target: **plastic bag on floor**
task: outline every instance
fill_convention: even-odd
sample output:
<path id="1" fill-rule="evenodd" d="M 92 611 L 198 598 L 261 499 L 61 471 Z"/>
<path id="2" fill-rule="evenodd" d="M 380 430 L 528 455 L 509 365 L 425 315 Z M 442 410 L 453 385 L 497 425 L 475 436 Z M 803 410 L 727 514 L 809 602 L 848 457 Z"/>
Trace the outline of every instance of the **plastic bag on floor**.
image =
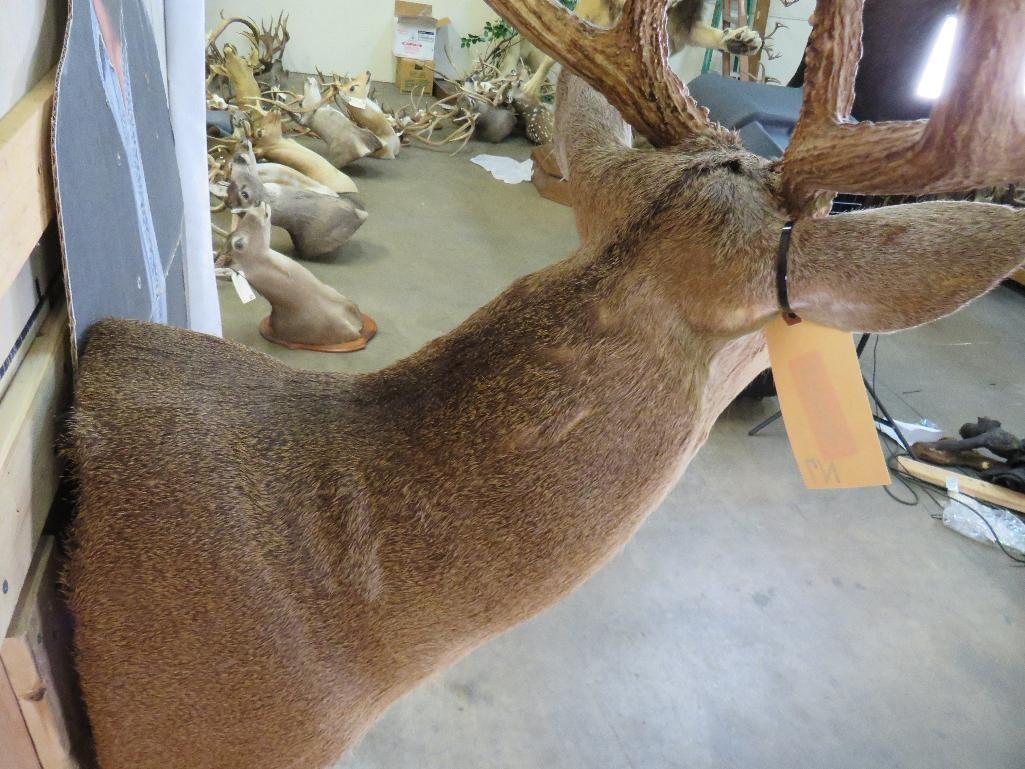
<path id="1" fill-rule="evenodd" d="M 534 161 L 531 159 L 521 162 L 509 157 L 482 154 L 472 158 L 471 162 L 487 170 L 498 180 L 510 184 L 529 182 L 532 177 Z"/>
<path id="2" fill-rule="evenodd" d="M 994 531 L 1006 550 L 1018 556 L 1025 556 L 1025 522 L 1015 514 L 1009 511 L 990 507 L 970 497 L 958 493 L 952 494 L 944 510 L 942 519 L 944 524 L 955 531 L 974 540 L 996 546 Z M 981 520 L 988 522 L 989 526 Z"/>

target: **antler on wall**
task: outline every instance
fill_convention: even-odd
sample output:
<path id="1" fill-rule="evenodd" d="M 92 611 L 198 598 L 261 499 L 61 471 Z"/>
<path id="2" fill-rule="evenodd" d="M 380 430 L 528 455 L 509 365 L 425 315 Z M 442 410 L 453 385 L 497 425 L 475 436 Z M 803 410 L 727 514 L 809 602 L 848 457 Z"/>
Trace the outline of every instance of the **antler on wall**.
<path id="1" fill-rule="evenodd" d="M 725 129 L 709 121 L 706 110 L 698 105 L 668 65 L 667 11 L 670 0 L 626 0 L 619 23 L 609 29 L 601 29 L 581 19 L 553 0 L 485 0 L 489 6 L 539 48 L 560 62 L 605 95 L 627 122 L 657 146 L 671 146 L 699 133 L 724 133 Z"/>
<path id="2" fill-rule="evenodd" d="M 829 194 L 824 199 L 819 191 L 840 191 L 869 194 L 931 194 L 1019 182 L 1025 179 L 1025 45 L 1020 29 L 1025 22 L 1025 0 L 995 3 L 984 0 L 962 0 L 957 45 L 949 71 L 948 82 L 928 121 L 851 124 L 849 120 L 861 47 L 863 0 L 820 0 L 812 17 L 813 29 L 808 48 L 804 108 L 784 161 L 784 190 L 793 216 L 828 212 Z"/>

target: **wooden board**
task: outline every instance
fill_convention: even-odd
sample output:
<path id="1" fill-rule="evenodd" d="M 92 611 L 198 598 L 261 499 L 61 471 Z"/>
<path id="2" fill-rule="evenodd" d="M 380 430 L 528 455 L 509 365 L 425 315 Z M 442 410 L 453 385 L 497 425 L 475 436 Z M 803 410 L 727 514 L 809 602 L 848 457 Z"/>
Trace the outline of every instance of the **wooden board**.
<path id="1" fill-rule="evenodd" d="M 41 769 L 30 737 L 12 688 L 1 665 L 0 667 L 0 753 L 2 757 L 4 769 Z"/>
<path id="2" fill-rule="evenodd" d="M 547 144 L 535 148 L 532 152 L 532 158 L 534 162 L 534 171 L 532 177 L 532 182 L 542 197 L 566 206 L 572 206 L 572 192 L 569 182 L 562 178 L 561 172 L 555 159 L 552 144 Z"/>
<path id="3" fill-rule="evenodd" d="M 539 166 L 536 166 L 532 177 L 532 182 L 540 195 L 549 200 L 570 207 L 572 206 L 572 193 L 568 181 L 550 175 Z"/>
<path id="4" fill-rule="evenodd" d="M 758 32 L 764 38 L 767 33 L 768 21 L 770 10 L 770 0 L 757 0 L 753 18 L 749 20 L 749 25 Z M 761 59 L 765 52 L 764 48 L 756 54 L 747 58 L 747 71 L 750 78 L 756 82 L 760 81 L 762 65 Z"/>
<path id="5" fill-rule="evenodd" d="M 54 202 L 51 160 L 50 130 L 54 88 L 54 71 L 45 77 L 0 120 L 0 206 L 0 298 L 6 293 L 22 268 L 54 215 Z"/>
<path id="6" fill-rule="evenodd" d="M 905 457 L 899 457 L 898 462 L 902 470 L 918 479 L 945 489 L 947 478 L 953 477 L 957 480 L 960 492 L 979 500 L 1004 507 L 1025 514 L 1025 495 L 985 481 L 953 471 L 948 468 L 936 466 Z"/>
<path id="7" fill-rule="evenodd" d="M 74 354 L 91 324 L 104 317 L 113 316 L 188 326 L 184 266 L 184 202 L 165 88 L 154 34 L 141 0 L 71 0 L 65 43 L 57 75 L 54 114 L 53 149 L 58 221 L 62 241 Z"/>
<path id="8" fill-rule="evenodd" d="M 55 496 L 62 466 L 56 447 L 57 421 L 66 406 L 69 390 L 69 337 L 64 303 L 59 303 L 50 313 L 22 363 L 17 375 L 0 404 L 0 637 L 5 636 L 46 518 Z"/>
<path id="9" fill-rule="evenodd" d="M 541 167 L 547 174 L 562 179 L 562 172 L 555 153 L 555 146 L 552 142 L 535 147 L 532 152 L 531 156 L 537 166 Z"/>
<path id="10" fill-rule="evenodd" d="M 59 566 L 56 546 L 53 537 L 43 537 L 38 548 L 7 636 L 0 644 L 0 658 L 18 702 L 42 769 L 77 769 L 76 748 L 82 744 L 82 725 L 85 721 L 80 705 L 72 662 L 72 622 L 59 589 Z"/>

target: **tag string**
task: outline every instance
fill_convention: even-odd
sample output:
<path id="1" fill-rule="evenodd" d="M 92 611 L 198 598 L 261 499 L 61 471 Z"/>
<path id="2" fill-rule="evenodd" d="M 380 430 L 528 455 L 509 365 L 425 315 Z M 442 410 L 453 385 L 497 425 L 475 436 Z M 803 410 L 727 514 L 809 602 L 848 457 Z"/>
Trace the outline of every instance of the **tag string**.
<path id="1" fill-rule="evenodd" d="M 782 229 L 777 256 L 777 271 L 776 278 L 778 303 L 785 316 L 794 319 L 798 317 L 791 308 L 789 296 L 789 254 L 793 230 L 795 222 L 791 221 L 786 223 Z"/>

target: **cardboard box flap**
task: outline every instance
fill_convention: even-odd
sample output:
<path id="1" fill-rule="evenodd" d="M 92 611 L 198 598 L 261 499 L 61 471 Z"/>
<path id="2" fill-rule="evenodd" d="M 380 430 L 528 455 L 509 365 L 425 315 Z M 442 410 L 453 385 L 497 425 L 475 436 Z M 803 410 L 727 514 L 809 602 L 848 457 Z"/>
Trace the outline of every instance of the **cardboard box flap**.
<path id="1" fill-rule="evenodd" d="M 393 55 L 399 58 L 406 58 L 421 61 L 433 61 L 435 57 L 436 31 L 439 22 L 431 15 L 433 8 L 429 5 L 402 0 L 398 0 L 395 4 L 396 23 Z"/>
<path id="2" fill-rule="evenodd" d="M 403 0 L 396 0 L 394 8 L 394 14 L 397 18 L 412 17 L 432 17 L 433 10 L 431 5 Z"/>

